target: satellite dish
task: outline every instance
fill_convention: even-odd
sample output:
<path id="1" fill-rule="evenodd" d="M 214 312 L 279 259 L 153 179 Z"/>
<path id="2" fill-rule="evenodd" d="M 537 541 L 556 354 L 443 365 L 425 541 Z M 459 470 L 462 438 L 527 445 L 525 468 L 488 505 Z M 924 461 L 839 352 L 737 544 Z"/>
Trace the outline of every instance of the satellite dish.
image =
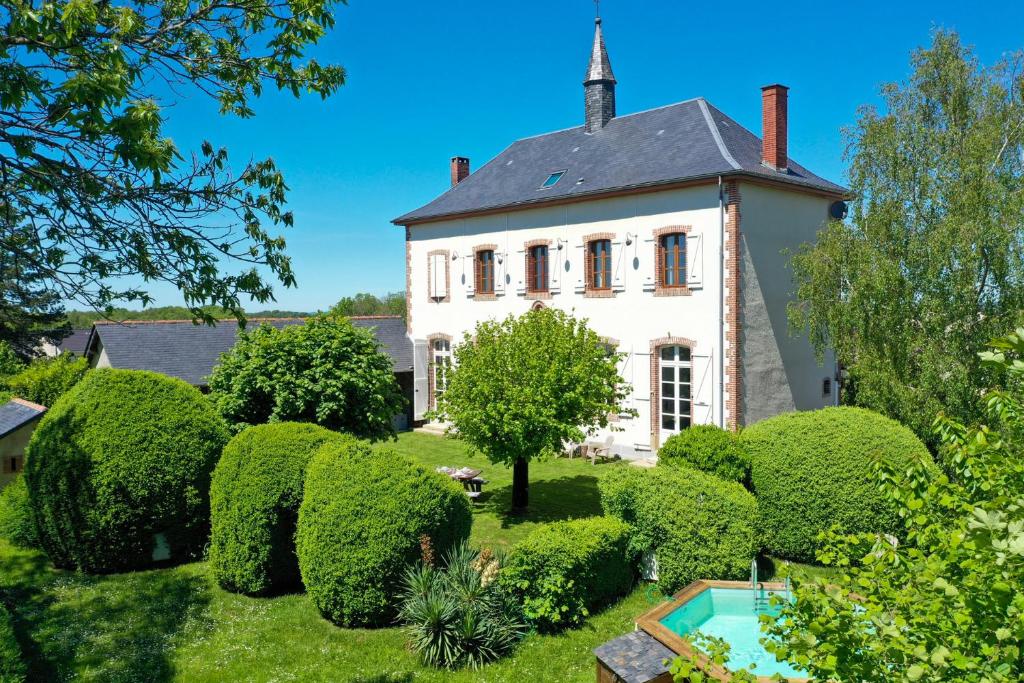
<path id="1" fill-rule="evenodd" d="M 829 216 L 835 220 L 842 220 L 846 218 L 848 211 L 848 207 L 845 201 L 834 201 L 829 208 Z"/>

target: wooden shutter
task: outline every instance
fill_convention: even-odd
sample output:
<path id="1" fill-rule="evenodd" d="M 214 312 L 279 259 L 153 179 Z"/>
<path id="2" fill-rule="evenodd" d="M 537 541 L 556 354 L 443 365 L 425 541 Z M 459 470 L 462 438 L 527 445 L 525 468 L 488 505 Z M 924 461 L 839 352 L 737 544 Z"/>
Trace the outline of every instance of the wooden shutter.
<path id="1" fill-rule="evenodd" d="M 686 236 L 686 260 L 684 265 L 685 271 L 685 281 L 688 286 L 692 288 L 700 288 L 703 284 L 703 264 L 704 258 L 703 239 L 703 235 L 699 233 L 694 234 L 692 233 Z"/>
<path id="2" fill-rule="evenodd" d="M 710 424 L 714 422 L 714 369 L 713 356 L 709 354 L 694 354 L 691 350 L 691 416 L 692 424 Z"/>
<path id="3" fill-rule="evenodd" d="M 422 420 L 428 408 L 429 398 L 429 386 L 427 374 L 429 370 L 429 346 L 427 340 L 414 340 L 414 420 Z"/>
<path id="4" fill-rule="evenodd" d="M 611 288 L 616 291 L 623 291 L 625 288 L 625 282 L 626 266 L 625 255 L 626 251 L 624 242 L 608 242 L 611 250 L 610 256 L 611 260 L 610 267 L 611 282 L 610 283 Z"/>
<path id="5" fill-rule="evenodd" d="M 443 254 L 432 254 L 430 258 L 431 277 L 430 284 L 431 286 L 430 297 L 439 300 L 448 297 L 447 264 L 447 257 Z"/>

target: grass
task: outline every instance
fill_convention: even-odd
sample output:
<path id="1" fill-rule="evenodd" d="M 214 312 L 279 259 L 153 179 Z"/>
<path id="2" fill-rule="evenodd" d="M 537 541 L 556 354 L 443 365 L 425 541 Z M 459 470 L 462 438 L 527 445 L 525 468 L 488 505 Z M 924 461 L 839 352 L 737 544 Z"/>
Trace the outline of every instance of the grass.
<path id="1" fill-rule="evenodd" d="M 163 569 L 93 577 L 54 569 L 40 553 L 13 548 L 0 539 L 0 597 L 12 610 L 19 639 L 29 663 L 31 680 L 50 681 L 335 681 L 345 683 L 377 683 L 490 681 L 508 683 L 548 680 L 591 682 L 594 675 L 593 647 L 633 629 L 633 619 L 650 607 L 643 587 L 589 620 L 584 627 L 556 636 L 529 635 L 513 656 L 478 671 L 441 672 L 421 667 L 406 646 L 404 634 L 397 628 L 369 630 L 338 628 L 323 620 L 304 594 L 265 598 L 249 598 L 225 592 L 216 585 L 205 562 Z M 589 461 L 560 459 L 531 464 L 530 512 L 518 517 L 506 514 L 511 500 L 511 471 L 468 454 L 460 443 L 425 434 L 403 433 L 393 447 L 428 466 L 447 465 L 480 467 L 489 483 L 475 506 L 473 542 L 495 546 L 510 546 L 542 522 L 600 514 L 597 480 L 615 464 L 591 466 Z"/>

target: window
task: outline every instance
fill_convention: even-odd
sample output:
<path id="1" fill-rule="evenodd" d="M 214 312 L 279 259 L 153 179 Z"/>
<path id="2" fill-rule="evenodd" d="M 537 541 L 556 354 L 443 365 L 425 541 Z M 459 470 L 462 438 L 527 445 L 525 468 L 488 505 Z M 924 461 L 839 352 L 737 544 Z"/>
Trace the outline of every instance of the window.
<path id="1" fill-rule="evenodd" d="M 562 177 L 566 171 L 563 170 L 551 173 L 541 186 L 540 189 L 547 189 L 557 184 Z"/>
<path id="2" fill-rule="evenodd" d="M 433 376 L 434 402 L 435 408 L 439 398 L 443 395 L 447 387 L 447 378 L 451 364 L 451 342 L 446 339 L 435 339 L 432 344 L 432 353 L 433 357 L 432 366 Z"/>
<path id="3" fill-rule="evenodd" d="M 3 459 L 3 473 L 16 473 L 22 470 L 22 456 L 10 456 Z"/>
<path id="4" fill-rule="evenodd" d="M 832 395 L 832 382 L 831 378 L 826 377 L 823 381 L 822 392 L 824 397 L 828 397 Z"/>
<path id="5" fill-rule="evenodd" d="M 660 394 L 660 417 L 662 436 L 661 442 L 664 443 L 665 438 L 690 426 L 691 422 L 691 356 L 689 347 L 672 345 L 660 348 L 659 384 Z"/>
<path id="6" fill-rule="evenodd" d="M 481 250 L 476 253 L 476 291 L 480 294 L 493 294 L 495 290 L 495 257 L 494 250 Z"/>
<path id="7" fill-rule="evenodd" d="M 597 239 L 588 243 L 588 265 L 589 275 L 587 285 L 588 289 L 606 290 L 611 288 L 611 242 L 607 239 Z"/>
<path id="8" fill-rule="evenodd" d="M 549 291 L 549 254 L 547 245 L 538 245 L 529 248 L 527 255 L 527 290 L 531 292 L 539 292 L 543 293 Z"/>
<path id="9" fill-rule="evenodd" d="M 686 273 L 685 269 L 686 255 L 686 235 L 682 233 L 674 233 L 661 236 L 659 240 L 660 286 L 669 288 L 676 287 L 684 287 L 686 283 Z"/>

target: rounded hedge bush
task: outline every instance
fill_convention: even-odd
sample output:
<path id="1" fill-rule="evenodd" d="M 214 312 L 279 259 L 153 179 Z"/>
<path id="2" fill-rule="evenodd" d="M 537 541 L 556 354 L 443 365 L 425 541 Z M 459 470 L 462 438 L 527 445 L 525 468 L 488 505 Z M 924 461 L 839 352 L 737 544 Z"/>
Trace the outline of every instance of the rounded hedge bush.
<path id="1" fill-rule="evenodd" d="M 848 533 L 873 532 L 898 534 L 902 526 L 895 507 L 878 489 L 872 470 L 872 460 L 877 456 L 900 470 L 914 459 L 931 460 L 927 447 L 910 430 L 893 420 L 868 410 L 850 407 L 830 407 L 818 411 L 787 413 L 757 423 L 743 430 L 741 438 L 751 458 L 751 484 L 758 501 L 764 549 L 768 553 L 796 561 L 814 561 L 819 546 L 818 535 L 836 525 Z"/>
<path id="2" fill-rule="evenodd" d="M 604 513 L 623 520 L 632 527 L 631 551 L 636 557 L 653 551 L 657 564 L 658 581 L 662 590 L 671 594 L 697 579 L 748 579 L 752 560 L 757 552 L 757 501 L 743 486 L 688 467 L 658 467 L 648 470 L 632 467 L 615 468 L 598 482 Z"/>
<path id="3" fill-rule="evenodd" d="M 658 463 L 668 465 L 686 465 L 730 481 L 745 483 L 749 475 L 749 458 L 737 434 L 714 425 L 694 425 L 668 438 L 658 453 Z"/>
<path id="4" fill-rule="evenodd" d="M 15 545 L 26 548 L 40 548 L 34 520 L 32 516 L 28 490 L 23 476 L 19 475 L 12 480 L 0 493 L 0 537 L 5 538 Z"/>
<path id="5" fill-rule="evenodd" d="M 397 614 L 403 575 L 407 567 L 420 557 L 421 537 L 428 536 L 437 557 L 443 557 L 469 536 L 472 521 L 470 505 L 463 488 L 447 477 L 430 471 L 387 449 L 374 450 L 364 442 L 351 441 L 340 444 L 326 444 L 313 458 L 307 470 L 303 499 L 299 512 L 296 541 L 301 576 L 308 593 L 324 617 L 341 626 L 378 626 L 392 623 Z"/>
<path id="6" fill-rule="evenodd" d="M 635 562 L 629 547 L 630 527 L 621 520 L 609 516 L 545 524 L 538 528 L 513 547 L 501 575 L 501 582 L 522 601 L 526 617 L 542 632 L 552 632 L 581 624 L 596 609 L 627 593 L 633 584 Z"/>
<path id="7" fill-rule="evenodd" d="M 167 556 L 176 560 L 199 555 L 209 535 L 209 478 L 228 436 L 227 427 L 204 395 L 185 382 L 152 372 L 104 369 L 90 372 L 43 416 L 27 447 L 25 474 L 41 544 L 56 566 L 92 572 L 109 572 L 143 567 Z"/>
<path id="8" fill-rule="evenodd" d="M 211 540 L 208 557 L 218 583 L 227 590 L 253 595 L 282 590 L 299 585 L 300 579 L 294 539 L 306 468 L 314 453 L 327 442 L 341 442 L 346 437 L 314 424 L 302 423 L 276 423 L 246 428 L 228 442 L 213 474 L 211 486 Z"/>

